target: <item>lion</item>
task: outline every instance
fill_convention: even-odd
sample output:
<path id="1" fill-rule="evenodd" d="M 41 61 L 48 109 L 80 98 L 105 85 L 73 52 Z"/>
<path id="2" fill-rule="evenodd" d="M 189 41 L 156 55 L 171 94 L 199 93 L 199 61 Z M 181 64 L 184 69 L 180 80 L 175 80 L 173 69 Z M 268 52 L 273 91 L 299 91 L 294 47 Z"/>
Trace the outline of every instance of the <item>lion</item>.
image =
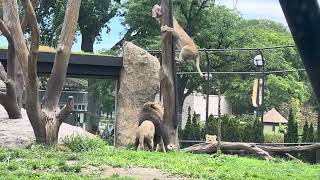
<path id="1" fill-rule="evenodd" d="M 141 111 L 140 112 L 138 126 L 139 126 L 145 121 L 150 121 L 154 124 L 155 128 L 154 141 L 154 145 L 153 149 L 157 149 L 158 146 L 156 145 L 161 144 L 169 144 L 165 142 L 162 142 L 166 140 L 167 139 L 163 137 L 166 136 L 167 132 L 163 122 L 164 108 L 161 104 L 160 102 L 146 102 L 143 106 Z M 171 144 L 169 149 L 169 147 L 165 147 L 170 150 L 172 145 Z"/>
<path id="2" fill-rule="evenodd" d="M 207 134 L 205 135 L 206 139 L 206 143 L 214 144 L 217 143 L 217 136 L 215 135 L 211 135 Z"/>
<path id="3" fill-rule="evenodd" d="M 140 149 L 145 150 L 145 145 L 152 151 L 154 148 L 154 143 L 155 127 L 152 121 L 146 120 L 141 123 L 141 124 L 138 128 L 137 132 L 136 133 L 136 137 L 134 146 L 135 150 Z"/>

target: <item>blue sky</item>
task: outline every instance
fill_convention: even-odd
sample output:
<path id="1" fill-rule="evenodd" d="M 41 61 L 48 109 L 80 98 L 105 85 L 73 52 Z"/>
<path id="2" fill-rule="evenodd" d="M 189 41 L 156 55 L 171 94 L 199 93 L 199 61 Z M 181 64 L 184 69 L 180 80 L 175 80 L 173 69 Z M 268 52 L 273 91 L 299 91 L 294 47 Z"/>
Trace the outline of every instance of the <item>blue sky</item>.
<path id="1" fill-rule="evenodd" d="M 254 18 L 259 19 L 270 19 L 281 23 L 287 26 L 287 24 L 279 3 L 278 0 L 217 0 L 217 3 L 220 4 L 225 5 L 230 8 L 236 8 L 241 14 L 245 18 L 250 19 Z M 109 49 L 117 42 L 121 39 L 121 36 L 124 32 L 124 27 L 120 24 L 121 20 L 120 18 L 115 18 L 110 21 L 111 32 L 108 35 L 105 30 L 103 30 L 102 41 L 94 44 L 94 51 L 98 51 L 102 49 Z M 81 38 L 79 35 L 75 44 L 73 45 L 72 50 L 79 51 L 81 46 Z M 2 36 L 0 36 L 0 46 L 6 46 L 8 41 Z M 236 6 L 234 5 L 237 1 Z"/>

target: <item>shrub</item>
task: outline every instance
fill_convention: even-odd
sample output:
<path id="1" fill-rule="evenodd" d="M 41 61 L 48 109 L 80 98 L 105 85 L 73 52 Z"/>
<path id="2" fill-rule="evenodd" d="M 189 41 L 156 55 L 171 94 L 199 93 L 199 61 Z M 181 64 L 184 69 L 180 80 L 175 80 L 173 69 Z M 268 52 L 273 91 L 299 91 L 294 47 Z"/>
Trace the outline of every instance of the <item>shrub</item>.
<path id="1" fill-rule="evenodd" d="M 298 141 L 298 126 L 297 124 L 295 115 L 292 108 L 290 108 L 289 115 L 287 132 L 284 137 L 286 143 L 297 143 Z"/>
<path id="2" fill-rule="evenodd" d="M 264 133 L 264 142 L 267 143 L 283 143 L 284 141 L 284 135 L 281 133 Z"/>
<path id="3" fill-rule="evenodd" d="M 69 135 L 71 136 L 67 136 L 62 140 L 63 142 L 71 151 L 76 152 L 81 152 L 95 150 L 101 148 L 106 145 L 104 141 L 102 139 L 98 138 L 92 138 L 84 136 L 76 135 Z"/>

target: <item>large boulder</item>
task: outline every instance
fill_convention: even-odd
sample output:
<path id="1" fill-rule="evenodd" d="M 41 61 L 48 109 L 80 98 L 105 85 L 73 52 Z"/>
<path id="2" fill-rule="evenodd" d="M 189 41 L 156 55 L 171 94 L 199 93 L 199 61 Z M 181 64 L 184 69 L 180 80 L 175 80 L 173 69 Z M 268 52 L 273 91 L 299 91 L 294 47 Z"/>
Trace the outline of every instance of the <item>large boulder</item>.
<path id="1" fill-rule="evenodd" d="M 7 114 L 4 108 L 0 104 L 0 147 L 9 148 L 24 148 L 29 146 L 35 142 L 35 136 L 30 122 L 27 115 L 26 111 L 22 108 L 22 118 L 18 119 L 9 119 Z M 73 135 L 78 135 L 82 136 L 95 137 L 94 135 L 87 132 L 81 128 L 77 127 L 64 123 L 63 122 L 59 129 L 58 138 L 58 143 L 60 144 L 64 143 L 62 141 L 66 136 Z"/>
<path id="2" fill-rule="evenodd" d="M 139 112 L 144 103 L 148 101 L 154 101 L 156 93 L 159 92 L 160 86 L 160 75 L 159 77 L 160 65 L 159 60 L 153 56 L 143 49 L 134 45 L 133 43 L 129 42 L 125 42 L 123 46 L 123 67 L 120 74 L 117 104 L 117 117 L 115 131 L 116 142 L 116 146 L 121 147 L 125 147 L 130 144 L 133 144 L 136 130 L 138 126 L 138 120 Z"/>

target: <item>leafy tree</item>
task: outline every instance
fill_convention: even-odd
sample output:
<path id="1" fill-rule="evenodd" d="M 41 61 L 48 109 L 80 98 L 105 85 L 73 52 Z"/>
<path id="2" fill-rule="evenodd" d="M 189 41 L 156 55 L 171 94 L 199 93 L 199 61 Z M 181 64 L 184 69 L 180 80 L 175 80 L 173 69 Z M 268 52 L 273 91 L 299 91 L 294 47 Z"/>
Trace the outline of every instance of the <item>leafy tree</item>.
<path id="1" fill-rule="evenodd" d="M 113 80 L 98 80 L 94 85 L 90 87 L 89 92 L 92 93 L 93 93 L 93 95 L 99 98 L 101 102 L 102 108 L 101 110 L 107 114 L 108 117 L 109 115 L 111 119 L 112 117 L 112 113 L 114 112 L 115 108 L 115 90 L 116 82 Z"/>
<path id="2" fill-rule="evenodd" d="M 197 119 L 196 112 L 193 113 L 192 122 L 192 134 L 193 140 L 200 140 L 200 127 L 199 123 Z"/>
<path id="3" fill-rule="evenodd" d="M 109 33 L 111 28 L 109 27 L 108 22 L 114 17 L 119 14 L 120 7 L 121 9 L 120 1 L 104 0 L 87 0 L 81 2 L 80 12 L 78 21 L 79 25 L 79 29 L 82 36 L 81 46 L 81 50 L 88 52 L 93 52 L 93 45 L 96 40 L 101 41 L 102 29 L 106 29 L 106 33 Z M 58 37 L 58 33 L 61 29 L 61 23 L 63 20 L 63 16 L 65 12 L 66 0 L 49 0 L 41 2 L 37 9 L 37 19 L 39 19 L 40 31 L 43 36 L 41 39 L 42 44 L 45 44 L 51 46 L 55 46 L 57 42 Z"/>
<path id="4" fill-rule="evenodd" d="M 183 139 L 187 139 L 187 140 L 191 139 L 192 135 L 191 137 L 192 129 L 192 122 L 191 111 L 191 107 L 188 107 L 188 116 L 187 121 L 185 127 L 183 131 Z"/>
<path id="5" fill-rule="evenodd" d="M 309 134 L 309 125 L 307 121 L 306 120 L 303 128 L 303 131 L 302 142 L 308 142 Z"/>
<path id="6" fill-rule="evenodd" d="M 315 140 L 314 134 L 314 130 L 313 123 L 311 123 L 308 131 L 308 139 L 307 137 L 308 142 L 314 142 Z"/>
<path id="7" fill-rule="evenodd" d="M 288 121 L 288 126 L 287 133 L 285 135 L 285 142 L 288 143 L 297 143 L 298 141 L 298 127 L 297 123 L 295 119 L 295 116 L 291 107 L 290 109 Z"/>

